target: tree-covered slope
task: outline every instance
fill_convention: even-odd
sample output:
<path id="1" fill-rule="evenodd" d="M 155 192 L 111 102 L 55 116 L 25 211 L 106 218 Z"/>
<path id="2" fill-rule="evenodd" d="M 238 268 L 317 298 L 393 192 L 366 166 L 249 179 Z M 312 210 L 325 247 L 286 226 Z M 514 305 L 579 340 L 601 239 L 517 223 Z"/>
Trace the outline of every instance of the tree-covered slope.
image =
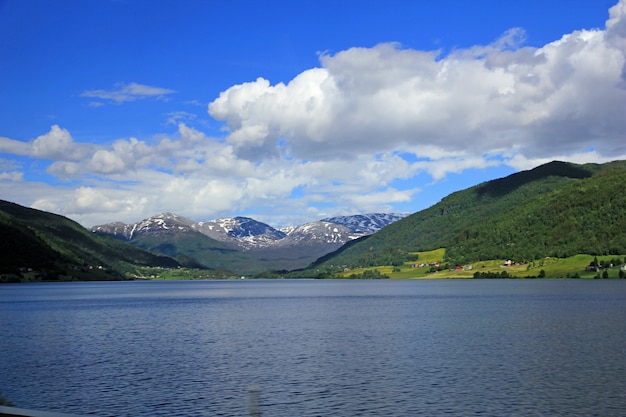
<path id="1" fill-rule="evenodd" d="M 626 253 L 626 195 L 623 188 L 626 183 L 626 160 L 601 165 L 593 164 L 579 165 L 555 161 L 528 171 L 518 172 L 507 177 L 483 183 L 447 196 L 439 203 L 384 228 L 366 240 L 352 245 L 334 256 L 328 256 L 313 265 L 315 268 L 344 265 L 354 267 L 381 264 L 389 259 L 389 253 L 394 252 L 399 260 L 408 252 L 445 248 L 448 261 L 460 264 L 476 260 L 510 258 L 520 260 L 530 260 L 548 256 L 562 256 L 584 253 L 600 255 Z"/>
<path id="2" fill-rule="evenodd" d="M 0 274 L 16 274 L 31 269 L 38 272 L 43 278 L 54 279 L 60 275 L 80 275 L 81 268 L 97 267 L 99 271 L 107 271 L 107 274 L 98 274 L 98 280 L 107 277 L 111 279 L 122 278 L 124 272 L 130 270 L 136 265 L 149 266 L 175 267 L 179 265 L 177 261 L 168 257 L 154 254 L 111 238 L 95 235 L 77 223 L 65 217 L 42 211 L 28 208 L 9 202 L 0 200 Z"/>
<path id="3" fill-rule="evenodd" d="M 129 242 L 134 246 L 180 259 L 182 257 L 192 258 L 205 268 L 230 270 L 242 274 L 249 274 L 257 272 L 259 267 L 257 258 L 248 253 L 238 250 L 231 245 L 215 240 L 196 231 L 187 231 L 183 233 L 163 231 L 157 234 L 147 234 L 133 239 Z"/>

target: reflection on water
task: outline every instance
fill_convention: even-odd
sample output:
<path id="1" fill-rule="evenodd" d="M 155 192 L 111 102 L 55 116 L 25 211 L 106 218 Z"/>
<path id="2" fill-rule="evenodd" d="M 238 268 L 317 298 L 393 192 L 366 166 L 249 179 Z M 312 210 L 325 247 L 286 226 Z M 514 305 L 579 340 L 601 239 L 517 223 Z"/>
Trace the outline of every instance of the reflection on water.
<path id="1" fill-rule="evenodd" d="M 304 281 L 211 281 L 30 284 L 0 286 L 0 392 L 19 407 L 104 416 L 320 416 L 515 415 L 623 415 L 626 408 L 626 290 L 626 281 L 542 280 L 392 281 Z"/>

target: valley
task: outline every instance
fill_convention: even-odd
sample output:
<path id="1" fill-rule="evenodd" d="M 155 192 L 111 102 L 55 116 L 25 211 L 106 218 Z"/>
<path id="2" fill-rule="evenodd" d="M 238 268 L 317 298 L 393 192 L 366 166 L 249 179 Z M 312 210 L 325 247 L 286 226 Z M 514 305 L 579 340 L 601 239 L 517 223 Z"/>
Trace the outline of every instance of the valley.
<path id="1" fill-rule="evenodd" d="M 237 277 L 346 278 L 525 278 L 541 277 L 621 278 L 626 256 L 626 194 L 622 191 L 626 180 L 626 161 L 581 165 L 554 161 L 538 167 L 452 193 L 433 206 L 411 215 L 377 213 L 328 218 L 298 226 L 278 229 L 248 217 L 234 217 L 198 222 L 170 213 L 161 213 L 133 224 L 115 222 L 87 229 L 65 217 L 4 202 L 0 203 L 0 227 L 2 231 L 1 281 L 53 280 L 152 279 L 217 279 Z M 590 268 L 596 258 L 603 268 Z"/>
<path id="2" fill-rule="evenodd" d="M 111 237 L 150 251 L 164 254 L 179 259 L 184 266 L 200 266 L 233 271 L 237 274 L 255 274 L 275 270 L 287 271 L 306 267 L 319 258 L 339 248 L 349 241 L 374 233 L 384 227 L 405 217 L 403 214 L 392 214 L 376 213 L 336 217 L 280 229 L 276 229 L 269 225 L 247 217 L 222 218 L 209 221 L 196 222 L 172 213 L 162 213 L 133 224 L 126 224 L 118 222 L 92 227 L 91 231 L 96 234 Z M 180 258 L 187 257 L 198 263 L 194 265 Z"/>

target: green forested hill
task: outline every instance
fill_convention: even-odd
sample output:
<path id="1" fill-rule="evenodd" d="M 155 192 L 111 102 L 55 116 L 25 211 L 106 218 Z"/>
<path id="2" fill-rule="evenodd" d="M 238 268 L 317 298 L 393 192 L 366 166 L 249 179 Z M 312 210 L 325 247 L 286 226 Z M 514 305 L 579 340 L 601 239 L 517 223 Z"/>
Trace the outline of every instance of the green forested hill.
<path id="1" fill-rule="evenodd" d="M 446 256 L 449 263 L 458 264 L 487 259 L 510 259 L 525 261 L 551 256 L 561 257 L 582 253 L 597 255 L 626 254 L 626 161 L 617 161 L 601 165 L 591 164 L 579 165 L 555 161 L 533 169 L 488 182 L 451 194 L 435 205 L 390 225 L 363 241 L 344 248 L 334 256 L 328 256 L 314 264 L 315 268 L 334 266 L 363 267 L 405 261 L 408 252 L 446 248 Z"/>
<path id="2" fill-rule="evenodd" d="M 134 266 L 150 266 L 175 267 L 179 265 L 177 261 L 169 257 L 154 254 L 110 238 L 96 235 L 70 219 L 50 213 L 28 208 L 9 202 L 0 200 L 0 275 L 19 277 L 25 271 L 32 270 L 41 279 L 57 279 L 61 276 L 73 276 L 79 279 L 121 279 L 125 271 L 132 270 Z"/>
<path id="3" fill-rule="evenodd" d="M 135 246 L 154 252 L 180 259 L 184 257 L 194 261 L 199 267 L 220 269 L 236 271 L 241 274 L 251 274 L 258 271 L 259 260 L 250 254 L 237 250 L 225 243 L 213 239 L 196 231 L 189 231 L 185 233 L 162 231 L 157 235 L 146 235 L 133 239 L 130 243 Z"/>

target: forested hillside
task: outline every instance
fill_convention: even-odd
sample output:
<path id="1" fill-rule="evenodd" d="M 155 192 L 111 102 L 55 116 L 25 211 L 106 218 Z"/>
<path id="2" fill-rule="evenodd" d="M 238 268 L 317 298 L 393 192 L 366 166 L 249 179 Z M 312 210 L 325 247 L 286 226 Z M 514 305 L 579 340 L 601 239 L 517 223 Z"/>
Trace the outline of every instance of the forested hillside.
<path id="1" fill-rule="evenodd" d="M 551 256 L 563 257 L 581 253 L 597 255 L 626 254 L 626 189 L 626 161 L 617 161 L 601 165 L 593 164 L 579 165 L 555 161 L 542 166 L 478 185 L 449 195 L 437 204 L 386 227 L 362 242 L 358 242 L 316 262 L 314 268 L 334 266 L 360 267 L 398 263 L 411 259 L 409 252 L 446 248 L 446 259 L 451 265 L 487 259 L 510 259 L 525 261 Z"/>
<path id="2" fill-rule="evenodd" d="M 0 200 L 0 275 L 20 280 L 28 275 L 34 279 L 56 280 L 62 277 L 80 279 L 124 279 L 124 273 L 131 270 L 136 266 L 178 267 L 180 263 L 169 257 L 154 254 L 113 239 L 93 234 L 74 221 L 58 215 L 28 208 L 12 203 Z"/>

